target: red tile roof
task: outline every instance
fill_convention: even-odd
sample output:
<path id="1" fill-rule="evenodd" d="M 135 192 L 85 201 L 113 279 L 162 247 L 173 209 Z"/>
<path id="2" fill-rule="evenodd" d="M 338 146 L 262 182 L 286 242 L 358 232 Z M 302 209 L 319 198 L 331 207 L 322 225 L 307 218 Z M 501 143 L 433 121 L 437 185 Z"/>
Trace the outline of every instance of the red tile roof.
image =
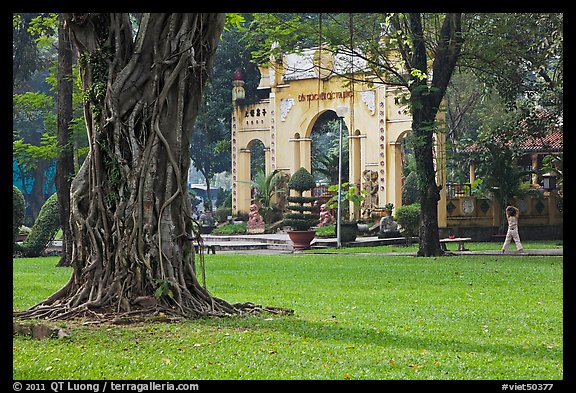
<path id="1" fill-rule="evenodd" d="M 556 130 L 545 136 L 541 138 L 529 138 L 525 140 L 520 143 L 520 147 L 524 150 L 532 152 L 563 152 L 563 132 L 560 130 Z"/>
<path id="2" fill-rule="evenodd" d="M 523 140 L 520 144 L 521 149 L 526 152 L 563 152 L 563 130 L 556 130 L 543 137 L 533 137 Z M 464 152 L 470 152 L 477 151 L 480 146 L 473 144 L 463 149 Z"/>

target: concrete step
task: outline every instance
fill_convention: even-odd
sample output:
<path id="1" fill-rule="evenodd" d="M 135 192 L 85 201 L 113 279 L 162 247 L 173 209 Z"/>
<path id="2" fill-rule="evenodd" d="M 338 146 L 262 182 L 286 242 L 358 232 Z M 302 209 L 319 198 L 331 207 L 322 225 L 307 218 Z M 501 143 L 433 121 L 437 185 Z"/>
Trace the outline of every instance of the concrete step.
<path id="1" fill-rule="evenodd" d="M 203 242 L 211 243 L 226 244 L 226 242 L 237 243 L 262 243 L 274 245 L 277 244 L 281 245 L 292 244 L 287 234 L 271 234 L 269 235 L 233 235 L 229 236 L 219 235 L 202 235 Z"/>

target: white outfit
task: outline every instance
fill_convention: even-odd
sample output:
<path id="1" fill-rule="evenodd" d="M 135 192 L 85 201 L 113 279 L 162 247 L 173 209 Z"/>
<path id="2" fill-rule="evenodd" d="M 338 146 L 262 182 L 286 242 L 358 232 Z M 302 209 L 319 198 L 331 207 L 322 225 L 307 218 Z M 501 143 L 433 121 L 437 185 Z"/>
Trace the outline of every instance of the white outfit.
<path id="1" fill-rule="evenodd" d="M 513 239 L 517 250 L 520 251 L 523 249 L 518 232 L 518 221 L 516 216 L 510 216 L 507 218 L 508 224 L 508 230 L 506 236 L 505 241 L 502 248 L 502 251 L 507 251 Z"/>

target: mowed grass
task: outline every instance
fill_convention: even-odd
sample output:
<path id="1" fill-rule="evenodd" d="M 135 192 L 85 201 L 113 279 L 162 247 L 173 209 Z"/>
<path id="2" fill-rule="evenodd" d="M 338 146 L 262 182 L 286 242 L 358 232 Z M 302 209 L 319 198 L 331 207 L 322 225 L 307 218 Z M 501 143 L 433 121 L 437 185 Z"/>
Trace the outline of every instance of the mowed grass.
<path id="1" fill-rule="evenodd" d="M 377 246 L 359 246 L 349 247 L 345 244 L 340 248 L 331 247 L 324 249 L 312 249 L 305 252 L 311 253 L 339 252 L 348 253 L 385 253 L 389 252 L 408 253 L 414 253 L 418 251 L 419 245 L 416 243 L 403 244 L 396 244 Z M 530 241 L 522 241 L 523 248 L 527 251 L 538 249 L 563 249 L 563 240 L 551 241 L 540 241 L 532 240 Z M 502 249 L 502 243 L 494 242 L 466 242 L 465 247 L 470 250 L 477 251 L 495 250 L 497 251 Z M 459 248 L 457 243 L 449 243 L 447 247 L 449 251 L 455 251 Z M 513 253 L 516 249 L 513 241 L 507 253 Z"/>
<path id="2" fill-rule="evenodd" d="M 71 335 L 62 339 L 35 340 L 24 336 L 13 337 L 13 379 L 128 379 L 231 380 L 244 379 L 267 380 L 311 379 L 432 380 L 558 380 L 563 378 L 563 257 L 471 256 L 420 258 L 407 256 L 359 255 L 289 255 L 211 254 L 205 256 L 208 289 L 215 295 L 231 302 L 246 302 L 294 309 L 294 316 L 279 316 L 266 313 L 247 317 L 204 318 L 173 323 L 91 326 L 76 322 L 51 323 L 68 329 Z M 55 268 L 58 258 L 14 259 L 13 309 L 23 309 L 41 301 L 61 287 L 70 276 L 71 268 Z"/>

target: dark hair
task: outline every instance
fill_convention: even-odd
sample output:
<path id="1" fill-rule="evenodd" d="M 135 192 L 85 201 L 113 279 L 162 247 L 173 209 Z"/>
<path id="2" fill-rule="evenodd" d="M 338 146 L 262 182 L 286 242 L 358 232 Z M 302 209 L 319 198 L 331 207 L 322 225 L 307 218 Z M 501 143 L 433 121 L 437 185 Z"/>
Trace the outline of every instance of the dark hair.
<path id="1" fill-rule="evenodd" d="M 515 216 L 516 212 L 516 211 L 513 207 L 509 207 L 508 206 L 507 211 L 510 216 Z"/>

